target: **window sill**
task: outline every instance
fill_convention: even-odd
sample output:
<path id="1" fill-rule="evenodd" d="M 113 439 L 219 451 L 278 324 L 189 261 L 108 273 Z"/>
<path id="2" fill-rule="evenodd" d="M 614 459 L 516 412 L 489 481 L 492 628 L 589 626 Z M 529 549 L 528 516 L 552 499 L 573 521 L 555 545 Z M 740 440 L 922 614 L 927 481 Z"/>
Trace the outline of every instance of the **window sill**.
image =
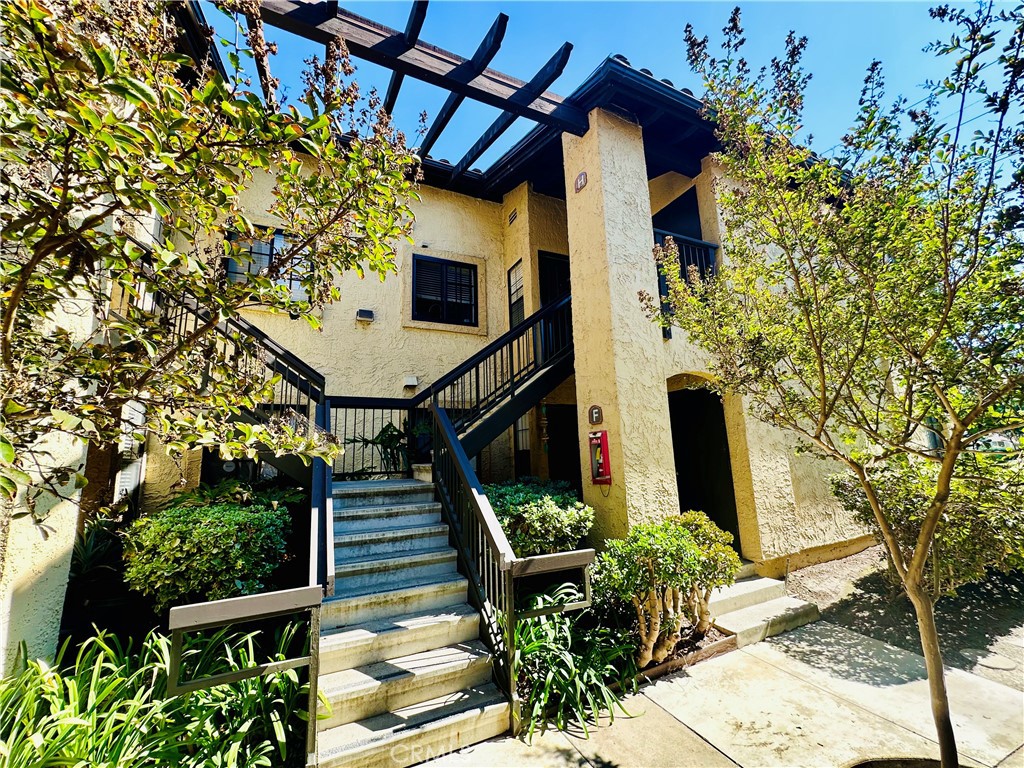
<path id="1" fill-rule="evenodd" d="M 403 328 L 437 331 L 482 336 L 488 336 L 486 327 L 481 324 L 475 326 L 461 325 L 409 319 L 405 319 L 403 323 Z"/>

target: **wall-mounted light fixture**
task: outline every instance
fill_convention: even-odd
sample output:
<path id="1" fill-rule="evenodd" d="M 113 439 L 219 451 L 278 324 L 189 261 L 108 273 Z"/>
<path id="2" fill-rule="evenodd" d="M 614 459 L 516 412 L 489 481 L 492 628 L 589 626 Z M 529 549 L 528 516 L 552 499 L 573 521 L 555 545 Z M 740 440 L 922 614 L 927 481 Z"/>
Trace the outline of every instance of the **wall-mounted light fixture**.
<path id="1" fill-rule="evenodd" d="M 356 316 L 357 321 L 366 322 L 374 322 L 375 318 L 375 314 L 372 309 L 360 308 L 362 309 L 357 309 Z"/>

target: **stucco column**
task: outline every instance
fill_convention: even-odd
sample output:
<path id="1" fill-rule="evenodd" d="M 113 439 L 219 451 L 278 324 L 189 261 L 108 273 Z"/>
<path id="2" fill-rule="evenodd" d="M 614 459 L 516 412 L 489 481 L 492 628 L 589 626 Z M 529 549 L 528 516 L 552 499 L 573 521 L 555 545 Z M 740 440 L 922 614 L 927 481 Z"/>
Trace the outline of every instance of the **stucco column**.
<path id="1" fill-rule="evenodd" d="M 652 256 L 653 240 L 650 199 L 641 128 L 600 109 L 590 113 L 590 130 L 582 137 L 563 135 L 572 295 L 577 399 L 579 414 L 584 500 L 597 511 L 592 541 L 623 536 L 633 524 L 679 512 L 660 329 L 645 316 L 638 298 L 638 291 L 657 292 L 657 272 Z M 607 429 L 612 485 L 596 485 L 591 482 L 588 431 Z M 604 422 L 591 428 L 587 414 L 591 405 L 602 406 Z M 574 191 L 579 173 L 586 172 L 586 186 Z"/>

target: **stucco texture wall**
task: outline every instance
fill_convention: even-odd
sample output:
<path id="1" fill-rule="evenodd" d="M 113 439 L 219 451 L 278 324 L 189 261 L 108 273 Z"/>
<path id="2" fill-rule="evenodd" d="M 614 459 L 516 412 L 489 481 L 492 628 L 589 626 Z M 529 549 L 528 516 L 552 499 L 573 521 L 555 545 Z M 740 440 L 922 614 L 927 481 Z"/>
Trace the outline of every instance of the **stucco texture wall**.
<path id="1" fill-rule="evenodd" d="M 585 501 L 595 508 L 595 525 L 591 535 L 597 544 L 606 538 L 623 536 L 631 525 L 678 511 L 678 505 L 660 330 L 643 315 L 637 292 L 657 285 L 657 273 L 650 254 L 653 246 L 650 202 L 640 127 L 597 109 L 590 114 L 590 130 L 582 137 L 563 135 L 567 199 L 566 204 L 572 279 L 577 405 L 580 427 L 581 463 L 585 469 L 590 466 L 587 432 L 597 428 L 608 431 L 611 485 L 595 485 L 584 471 L 583 493 Z M 603 407 L 605 421 L 598 427 L 589 427 L 587 413 L 593 403 Z M 578 192 L 573 192 L 579 173 L 587 173 L 587 184 Z"/>
<path id="2" fill-rule="evenodd" d="M 808 454 L 798 454 L 796 437 L 759 421 L 749 414 L 741 398 L 727 395 L 723 400 L 739 526 L 741 551 L 744 556 L 763 565 L 766 573 L 777 574 L 786 567 L 785 560 L 795 555 L 806 554 L 794 559 L 804 563 L 826 560 L 867 546 L 872 540 L 832 496 L 828 476 L 839 468 Z M 716 203 L 715 188 L 722 178 L 720 168 L 710 160 L 705 160 L 701 173 L 695 180 L 703 239 L 721 245 L 724 241 L 725 226 Z M 671 377 L 684 373 L 710 375 L 707 357 L 688 340 L 685 333 L 676 330 L 671 340 L 664 342 L 665 366 Z M 652 188 L 662 205 L 667 204 L 666 183 Z M 720 246 L 717 256 L 720 262 L 728 260 L 727 250 Z M 674 190 L 685 191 L 686 186 L 678 183 Z"/>
<path id="3" fill-rule="evenodd" d="M 56 649 L 78 518 L 77 493 L 71 484 L 59 489 L 61 499 L 46 493 L 37 498 L 36 514 L 45 518 L 43 526 L 36 526 L 28 515 L 24 495 L 20 495 L 2 514 L 21 515 L 10 520 L 6 541 L 0 543 L 4 550 L 0 552 L 0 676 L 14 672 L 19 661 L 19 643 L 26 643 L 29 658 L 52 658 Z M 36 448 L 40 455 L 47 455 L 45 462 L 77 469 L 84 465 L 86 445 L 55 432 L 43 438 Z M 50 321 L 85 339 L 95 326 L 87 303 L 68 302 Z"/>
<path id="4" fill-rule="evenodd" d="M 328 395 L 391 397 L 409 397 L 419 392 L 508 329 L 503 259 L 505 221 L 501 205 L 421 186 L 421 199 L 411 204 L 415 217 L 413 245 L 403 241 L 397 245 L 396 270 L 381 280 L 374 274 L 361 278 L 352 271 L 340 277 L 341 300 L 322 309 L 322 328 L 315 332 L 303 321 L 257 309 L 245 312 L 244 317 L 326 376 Z M 478 325 L 473 328 L 412 320 L 412 262 L 414 253 L 476 265 L 478 273 Z M 187 457 L 180 467 L 167 456 L 162 445 L 150 443 L 143 492 L 143 509 L 163 506 L 175 492 L 199 483 L 199 456 Z M 266 212 L 272 203 L 273 176 L 260 173 L 242 195 L 243 204 L 256 224 L 275 227 L 282 223 Z M 478 467 L 487 480 L 506 479 L 511 462 L 510 436 L 497 439 L 481 455 Z M 373 310 L 374 322 L 356 321 L 357 309 Z M 407 376 L 417 376 L 420 385 L 412 389 L 403 386 Z"/>

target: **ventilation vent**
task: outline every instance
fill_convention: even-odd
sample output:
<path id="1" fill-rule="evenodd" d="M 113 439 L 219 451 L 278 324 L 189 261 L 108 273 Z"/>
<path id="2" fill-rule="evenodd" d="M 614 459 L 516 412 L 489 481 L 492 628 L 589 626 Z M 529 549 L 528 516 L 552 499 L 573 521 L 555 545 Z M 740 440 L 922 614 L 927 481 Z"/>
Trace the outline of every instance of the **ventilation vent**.
<path id="1" fill-rule="evenodd" d="M 509 214 L 508 221 L 509 227 L 514 223 L 518 216 L 518 209 L 514 208 Z"/>

